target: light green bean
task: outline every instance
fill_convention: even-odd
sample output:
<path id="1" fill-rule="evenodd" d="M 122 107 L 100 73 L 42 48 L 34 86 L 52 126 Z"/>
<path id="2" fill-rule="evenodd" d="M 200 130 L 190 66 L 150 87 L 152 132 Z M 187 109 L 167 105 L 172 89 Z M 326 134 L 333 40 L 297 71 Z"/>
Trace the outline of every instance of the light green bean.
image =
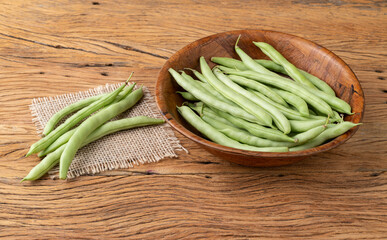
<path id="1" fill-rule="evenodd" d="M 263 83 L 268 84 L 292 93 L 297 95 L 303 99 L 308 103 L 317 109 L 321 112 L 327 115 L 332 116 L 333 112 L 330 106 L 324 101 L 318 97 L 314 95 L 307 89 L 303 86 L 294 82 L 289 79 L 283 77 L 264 74 L 259 73 L 251 71 L 229 71 L 228 74 L 237 75 L 252 79 Z"/>
<path id="2" fill-rule="evenodd" d="M 319 135 L 313 139 L 302 145 L 290 148 L 290 151 L 299 151 L 312 148 L 318 146 L 322 144 L 328 140 L 335 138 L 343 134 L 355 126 L 359 125 L 361 124 L 356 124 L 351 122 L 345 121 L 334 126 L 327 129 Z"/>
<path id="3" fill-rule="evenodd" d="M 240 108 L 222 101 L 198 87 L 194 84 L 183 77 L 177 72 L 171 68 L 168 70 L 173 77 L 180 86 L 193 95 L 198 99 L 199 99 L 207 105 L 221 110 L 244 119 L 254 122 L 257 121 L 257 118 Z"/>
<path id="4" fill-rule="evenodd" d="M 183 117 L 183 118 L 200 132 L 214 142 L 225 146 L 239 149 L 251 151 L 266 152 L 284 152 L 288 151 L 288 147 L 279 147 L 261 148 L 248 145 L 240 143 L 226 136 L 204 121 L 198 116 L 188 107 L 184 106 L 181 107 L 177 107 L 179 112 Z"/>
<path id="5" fill-rule="evenodd" d="M 290 129 L 290 124 L 287 118 L 276 108 L 259 98 L 254 94 L 246 90 L 235 83 L 231 80 L 218 69 L 214 68 L 213 72 L 218 79 L 236 93 L 238 93 L 242 96 L 245 96 L 253 102 L 258 105 L 268 113 L 269 113 L 276 125 L 280 130 L 286 134 L 290 133 L 291 127 Z"/>
<path id="6" fill-rule="evenodd" d="M 290 77 L 301 84 L 306 85 L 312 88 L 316 88 L 315 87 L 297 68 L 278 52 L 274 47 L 267 43 L 263 42 L 253 42 L 256 46 L 260 48 L 262 52 L 272 59 L 275 63 L 279 64 L 283 67 Z"/>
<path id="7" fill-rule="evenodd" d="M 204 57 L 200 57 L 200 64 L 201 70 L 203 74 L 206 78 L 209 84 L 224 96 L 232 101 L 249 113 L 259 119 L 259 123 L 263 123 L 267 126 L 272 126 L 272 118 L 261 106 L 256 104 L 246 97 L 239 92 L 233 91 L 235 90 L 227 85 L 216 76 L 214 74 L 209 67 Z"/>
<path id="8" fill-rule="evenodd" d="M 109 122 L 103 125 L 98 128 L 88 136 L 84 143 L 82 143 L 82 147 L 103 137 L 109 134 L 114 133 L 118 131 L 130 129 L 132 128 L 145 126 L 164 123 L 165 121 L 162 119 L 157 119 L 144 116 L 138 116 L 136 117 L 123 119 Z M 56 165 L 59 163 L 60 156 L 65 148 L 64 144 L 57 149 L 49 154 L 39 163 L 34 167 L 22 181 L 28 180 L 29 181 L 37 180 L 45 174 Z"/>
<path id="9" fill-rule="evenodd" d="M 96 129 L 109 120 L 128 109 L 138 102 L 142 98 L 143 94 L 142 87 L 141 87 L 130 94 L 119 102 L 111 105 L 101 110 L 95 114 L 86 119 L 76 130 L 69 140 L 61 156 L 60 161 L 60 166 L 59 177 L 62 179 L 66 179 L 68 170 L 71 163 L 76 153 L 82 144 L 89 135 Z"/>

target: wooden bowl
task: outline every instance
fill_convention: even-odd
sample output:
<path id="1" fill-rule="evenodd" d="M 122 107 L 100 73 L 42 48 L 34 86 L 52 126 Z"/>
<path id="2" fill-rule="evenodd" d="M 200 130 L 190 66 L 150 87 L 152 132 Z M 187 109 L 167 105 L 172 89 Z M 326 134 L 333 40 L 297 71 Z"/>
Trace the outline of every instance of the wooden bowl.
<path id="1" fill-rule="evenodd" d="M 199 57 L 204 56 L 211 67 L 215 65 L 210 61 L 210 57 L 230 57 L 239 59 L 234 50 L 234 45 L 239 35 L 241 36 L 238 46 L 253 58 L 268 59 L 251 41 L 260 41 L 269 43 L 281 53 L 296 66 L 314 75 L 327 82 L 335 90 L 336 95 L 350 104 L 354 115 L 346 116 L 344 120 L 356 123 L 361 122 L 364 110 L 364 95 L 360 84 L 356 76 L 345 62 L 329 50 L 308 40 L 295 36 L 279 32 L 262 30 L 240 30 L 216 34 L 198 40 L 186 46 L 174 54 L 164 65 L 159 74 L 156 86 L 156 100 L 161 113 L 169 124 L 175 129 L 204 148 L 211 153 L 221 158 L 240 165 L 263 167 L 286 165 L 316 154 L 327 151 L 338 146 L 348 140 L 356 131 L 358 127 L 353 128 L 344 134 L 320 146 L 303 151 L 280 153 L 254 152 L 236 149 L 219 145 L 206 139 L 180 116 L 177 111 L 176 106 L 180 106 L 185 100 L 175 92 L 183 90 L 169 74 L 168 69 L 181 70 L 188 67 L 199 70 Z"/>

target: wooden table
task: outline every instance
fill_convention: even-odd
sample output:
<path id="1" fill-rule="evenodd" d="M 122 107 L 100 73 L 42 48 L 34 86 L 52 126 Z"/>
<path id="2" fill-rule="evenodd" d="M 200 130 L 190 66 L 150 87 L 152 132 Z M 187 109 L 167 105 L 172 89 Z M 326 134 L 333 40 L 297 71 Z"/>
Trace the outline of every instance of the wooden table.
<path id="1" fill-rule="evenodd" d="M 225 239 L 300 239 L 385 239 L 387 235 L 387 179 L 386 175 L 387 113 L 386 107 L 387 73 L 387 5 L 381 1 L 281 1 L 209 1 L 205 4 L 194 1 L 152 1 L 96 0 L 92 1 L 14 0 L 0 2 L 0 236 L 6 239 L 65 239 L 69 238 L 118 239 L 124 238 L 143 239 L 202 239 L 206 238 Z M 366 99 L 365 123 L 348 142 L 334 150 L 289 166 L 273 168 L 249 168 L 228 163 L 202 150 L 195 144 L 177 133 L 182 144 L 190 153 L 179 153 L 179 158 L 162 160 L 158 163 L 139 166 L 129 169 L 106 172 L 93 176 L 83 176 L 70 181 L 52 180 L 46 176 L 42 181 L 19 183 L 20 179 L 39 161 L 36 156 L 24 157 L 30 145 L 38 139 L 28 106 L 35 97 L 51 96 L 88 89 L 102 84 L 119 82 L 126 78 L 131 70 L 135 72 L 134 80 L 153 90 L 159 70 L 168 57 L 188 43 L 211 34 L 236 29 L 270 29 L 297 35 L 311 40 L 328 48 L 349 64 L 362 83 Z"/>

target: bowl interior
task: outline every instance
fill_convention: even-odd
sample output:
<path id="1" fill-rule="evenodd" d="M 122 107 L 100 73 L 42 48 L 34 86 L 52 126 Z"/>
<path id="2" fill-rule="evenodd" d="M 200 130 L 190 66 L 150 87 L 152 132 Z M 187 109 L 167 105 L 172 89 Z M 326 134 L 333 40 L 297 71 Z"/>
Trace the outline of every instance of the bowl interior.
<path id="1" fill-rule="evenodd" d="M 343 135 L 325 144 L 315 148 L 297 152 L 279 153 L 261 153 L 239 150 L 221 146 L 205 139 L 177 113 L 176 106 L 180 106 L 185 100 L 175 92 L 183 90 L 168 73 L 168 69 L 182 70 L 185 68 L 192 68 L 200 71 L 199 62 L 199 58 L 204 55 L 211 68 L 215 65 L 210 61 L 211 57 L 230 57 L 240 59 L 234 50 L 234 45 L 239 35 L 241 36 L 238 46 L 253 58 L 260 59 L 269 59 L 251 42 L 256 41 L 268 42 L 286 58 L 296 66 L 318 77 L 328 83 L 334 90 L 337 96 L 350 104 L 354 115 L 346 116 L 344 120 L 358 123 L 362 120 L 364 108 L 364 98 L 362 89 L 358 80 L 350 68 L 337 56 L 328 50 L 312 42 L 299 37 L 283 33 L 273 31 L 257 30 L 242 30 L 216 34 L 193 42 L 177 52 L 168 60 L 160 71 L 156 86 L 156 101 L 161 112 L 170 125 L 183 134 L 193 140 L 210 148 L 221 151 L 235 152 L 252 156 L 275 157 L 304 156 L 328 150 L 344 142 L 354 134 L 358 127 L 352 129 Z"/>

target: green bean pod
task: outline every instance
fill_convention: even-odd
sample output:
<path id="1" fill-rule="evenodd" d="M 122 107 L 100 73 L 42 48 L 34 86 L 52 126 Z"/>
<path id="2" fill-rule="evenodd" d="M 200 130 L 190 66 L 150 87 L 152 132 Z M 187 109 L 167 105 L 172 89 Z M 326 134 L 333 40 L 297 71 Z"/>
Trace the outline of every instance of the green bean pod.
<path id="1" fill-rule="evenodd" d="M 247 112 L 239 107 L 227 103 L 220 100 L 213 95 L 205 91 L 200 88 L 198 88 L 196 84 L 194 84 L 183 77 L 177 72 L 171 68 L 168 70 L 173 77 L 180 86 L 184 89 L 189 92 L 193 95 L 198 99 L 199 99 L 207 105 L 216 108 L 234 115 L 247 120 L 253 122 L 257 121 L 257 118 Z"/>
<path id="2" fill-rule="evenodd" d="M 291 120 L 289 121 L 291 126 L 292 132 L 304 132 L 309 130 L 315 127 L 323 125 L 328 121 L 325 119 L 321 119 L 319 120 Z"/>
<path id="3" fill-rule="evenodd" d="M 278 130 L 264 127 L 260 125 L 252 123 L 236 117 L 224 112 L 212 108 L 211 110 L 212 110 L 218 115 L 224 118 L 230 122 L 234 125 L 238 127 L 246 130 L 255 136 L 264 138 L 275 141 L 292 142 L 298 141 L 288 136 L 282 132 Z"/>
<path id="4" fill-rule="evenodd" d="M 277 74 L 265 68 L 256 62 L 247 54 L 239 47 L 238 46 L 238 42 L 240 37 L 239 35 L 238 39 L 235 44 L 235 50 L 238 55 L 241 59 L 243 63 L 247 68 L 251 70 L 259 73 L 263 73 L 269 75 L 278 76 Z"/>
<path id="5" fill-rule="evenodd" d="M 286 107 L 289 107 L 285 100 L 278 94 L 269 87 L 256 81 L 247 81 L 250 79 L 247 79 L 241 76 L 231 75 L 230 74 L 229 78 L 240 85 L 246 86 L 255 90 L 263 94 L 267 97 L 276 102 Z M 219 69 L 222 69 L 220 65 Z"/>
<path id="6" fill-rule="evenodd" d="M 68 170 L 71 163 L 77 151 L 85 140 L 95 129 L 99 127 L 106 122 L 119 114 L 125 111 L 131 107 L 141 99 L 143 95 L 142 87 L 134 91 L 121 101 L 111 105 L 101 110 L 95 114 L 86 119 L 76 130 L 69 140 L 61 156 L 60 162 L 60 166 L 59 177 L 62 179 L 66 179 Z"/>
<path id="7" fill-rule="evenodd" d="M 286 134 L 288 134 L 291 130 L 289 121 L 288 120 L 278 109 L 267 103 L 253 94 L 232 81 L 218 69 L 214 67 L 213 73 L 214 71 L 215 76 L 223 83 L 235 92 L 239 93 L 241 96 L 245 96 L 263 109 L 268 113 L 269 113 L 276 125 L 280 130 Z"/>
<path id="8" fill-rule="evenodd" d="M 71 137 L 75 131 L 75 129 L 73 129 L 67 132 L 62 135 L 51 144 L 48 147 L 42 151 L 38 153 L 38 157 L 42 157 L 55 150 L 68 141 Z M 135 83 L 128 87 L 123 89 L 113 102 L 111 104 L 115 103 L 120 101 L 129 94 L 130 94 L 133 89 L 135 85 Z"/>
<path id="9" fill-rule="evenodd" d="M 326 120 L 326 117 L 310 115 L 309 116 L 308 118 L 301 116 L 301 114 L 299 112 L 289 108 L 287 108 L 273 101 L 262 94 L 261 93 L 251 89 L 246 89 L 249 91 L 253 93 L 259 97 L 263 100 L 267 102 L 280 110 L 288 119 L 293 120 L 309 120 L 313 119 L 318 120 Z"/>
<path id="10" fill-rule="evenodd" d="M 264 42 L 253 42 L 256 46 L 260 48 L 262 52 L 272 59 L 275 63 L 279 64 L 283 67 L 290 77 L 301 84 L 306 85 L 312 88 L 316 88 L 315 87 L 297 68 L 284 57 L 273 47 L 271 45 Z"/>
<path id="11" fill-rule="evenodd" d="M 232 101 L 249 113 L 259 119 L 259 123 L 263 123 L 267 126 L 272 126 L 272 117 L 260 106 L 256 104 L 246 97 L 239 92 L 234 91 L 234 90 L 219 79 L 214 74 L 209 67 L 204 57 L 200 57 L 200 64 L 201 70 L 203 74 L 206 78 L 209 84 L 224 96 Z"/>
<path id="12" fill-rule="evenodd" d="M 224 57 L 212 57 L 211 60 L 213 62 L 229 68 L 242 71 L 246 70 L 250 70 L 249 69 L 242 61 L 236 59 Z"/>
<path id="13" fill-rule="evenodd" d="M 334 91 L 326 82 L 307 72 L 300 69 L 298 70 L 316 87 L 322 91 L 332 96 L 336 96 L 335 92 Z M 288 74 L 282 66 L 270 60 L 258 59 L 255 60 L 255 61 L 266 68 L 273 71 L 288 75 Z"/>
<path id="14" fill-rule="evenodd" d="M 235 127 L 231 122 L 226 119 L 221 117 L 218 115 L 213 111 L 209 108 L 204 106 L 199 106 L 195 104 L 188 104 L 189 107 L 195 111 L 201 116 L 207 116 L 220 122 L 227 125 Z"/>
<path id="15" fill-rule="evenodd" d="M 318 97 L 314 95 L 307 89 L 303 86 L 294 82 L 289 79 L 283 77 L 264 74 L 259 73 L 251 71 L 229 71 L 228 74 L 241 76 L 255 80 L 265 84 L 268 84 L 292 93 L 299 96 L 316 109 L 323 113 L 327 115 L 332 116 L 333 112 L 330 106 L 324 101 Z"/>
<path id="16" fill-rule="evenodd" d="M 117 96 L 122 90 L 126 85 L 126 83 L 129 79 L 113 92 L 103 97 L 97 101 L 82 109 L 73 115 L 69 118 L 62 124 L 55 129 L 46 136 L 35 143 L 31 146 L 29 152 L 25 155 L 28 156 L 34 153 L 40 152 L 46 148 L 58 138 L 82 120 L 101 108 L 113 102 Z"/>
<path id="17" fill-rule="evenodd" d="M 230 138 L 223 134 L 207 123 L 205 122 L 198 116 L 187 106 L 177 107 L 179 112 L 183 117 L 183 118 L 200 132 L 214 142 L 225 146 L 239 149 L 251 151 L 266 152 L 287 152 L 289 148 L 285 147 L 277 147 L 261 148 L 240 143 Z"/>
<path id="18" fill-rule="evenodd" d="M 197 78 L 204 83 L 207 83 L 208 82 L 206 78 L 198 71 L 194 69 L 188 68 L 184 68 L 191 71 L 192 71 Z"/>
<path id="19" fill-rule="evenodd" d="M 351 106 L 348 103 L 341 99 L 335 96 L 332 96 L 324 92 L 317 89 L 306 87 L 307 90 L 312 94 L 320 98 L 330 105 L 332 108 L 333 109 L 338 111 L 344 113 L 351 115 L 352 114 L 351 110 Z M 331 116 L 334 115 L 333 111 Z"/>
<path id="20" fill-rule="evenodd" d="M 293 146 L 293 143 L 287 142 L 279 142 L 266 139 L 255 136 L 244 130 L 228 125 L 221 121 L 218 121 L 219 117 L 218 119 L 213 118 L 208 114 L 204 114 L 204 115 L 200 117 L 206 122 L 222 133 L 231 138 L 239 142 L 253 146 L 260 147 L 288 147 Z"/>
<path id="21" fill-rule="evenodd" d="M 60 120 L 64 118 L 66 116 L 83 108 L 98 100 L 106 94 L 100 94 L 102 95 L 93 96 L 79 101 L 69 105 L 54 114 L 46 124 L 43 131 L 43 135 L 46 136 L 53 130 Z"/>
<path id="22" fill-rule="evenodd" d="M 190 93 L 189 92 L 185 92 L 177 91 L 176 93 L 180 94 L 183 98 L 189 101 L 201 101 L 198 99 Z"/>
<path id="23" fill-rule="evenodd" d="M 309 117 L 309 110 L 307 104 L 303 99 L 298 96 L 294 94 L 283 90 L 277 89 L 273 89 L 276 93 L 280 95 L 286 102 L 293 106 L 300 112 L 301 116 L 305 117 Z"/>
<path id="24" fill-rule="evenodd" d="M 291 151 L 299 151 L 312 148 L 318 146 L 322 144 L 326 141 L 337 137 L 343 134 L 355 126 L 359 125 L 361 124 L 356 124 L 351 122 L 345 121 L 334 126 L 327 129 L 319 135 L 313 139 L 302 145 L 297 146 L 289 149 Z"/>
<path id="25" fill-rule="evenodd" d="M 136 117 L 128 118 L 109 122 L 99 127 L 86 138 L 85 142 L 82 143 L 82 147 L 101 138 L 105 136 L 119 131 L 133 128 L 164 123 L 165 121 L 162 119 L 157 119 L 144 116 L 138 116 Z M 65 148 L 64 144 L 54 151 L 50 153 L 31 170 L 28 174 L 22 181 L 28 180 L 29 181 L 37 180 L 44 175 L 51 169 L 59 163 L 60 157 Z"/>

